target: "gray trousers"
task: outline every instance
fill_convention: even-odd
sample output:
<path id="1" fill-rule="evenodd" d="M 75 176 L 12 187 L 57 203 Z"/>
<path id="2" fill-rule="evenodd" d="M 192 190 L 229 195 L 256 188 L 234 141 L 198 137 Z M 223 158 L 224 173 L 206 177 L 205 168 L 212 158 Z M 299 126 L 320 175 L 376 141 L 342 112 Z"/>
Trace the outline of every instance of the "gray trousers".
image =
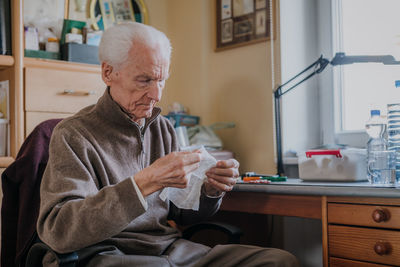
<path id="1" fill-rule="evenodd" d="M 159 267 L 167 266 L 182 267 L 197 267 L 204 266 L 213 267 L 244 266 L 248 267 L 255 266 L 267 266 L 286 267 L 299 266 L 296 258 L 291 254 L 283 250 L 271 248 L 263 248 L 254 246 L 242 245 L 218 245 L 212 248 L 183 239 L 177 239 L 167 250 L 162 256 L 154 256 L 128 255 L 124 254 L 116 248 L 101 252 L 95 255 L 85 266 L 92 267 L 129 267 L 133 266 L 148 267 L 152 266 Z"/>

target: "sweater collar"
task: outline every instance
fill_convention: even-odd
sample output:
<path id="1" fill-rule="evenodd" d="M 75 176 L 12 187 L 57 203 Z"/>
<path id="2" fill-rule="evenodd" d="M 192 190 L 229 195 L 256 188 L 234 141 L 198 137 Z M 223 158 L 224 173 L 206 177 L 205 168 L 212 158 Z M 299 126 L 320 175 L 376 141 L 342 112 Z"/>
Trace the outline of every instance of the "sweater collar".
<path id="1" fill-rule="evenodd" d="M 103 117 L 105 117 L 112 122 L 121 125 L 129 127 L 133 125 L 140 126 L 136 122 L 132 121 L 130 117 L 123 109 L 118 103 L 113 100 L 109 92 L 109 88 L 107 88 L 102 97 L 98 101 L 95 108 L 98 113 Z M 144 130 L 156 119 L 161 112 L 161 109 L 158 107 L 154 107 L 152 112 L 152 116 L 145 120 Z"/>

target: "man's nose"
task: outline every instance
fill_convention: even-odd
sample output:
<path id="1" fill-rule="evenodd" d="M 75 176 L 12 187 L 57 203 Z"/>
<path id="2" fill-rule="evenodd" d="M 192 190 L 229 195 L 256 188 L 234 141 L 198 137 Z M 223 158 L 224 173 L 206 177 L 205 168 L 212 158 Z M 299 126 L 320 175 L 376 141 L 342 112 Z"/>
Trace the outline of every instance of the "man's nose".
<path id="1" fill-rule="evenodd" d="M 149 97 L 158 102 L 159 101 L 161 100 L 162 92 L 162 91 L 164 87 L 164 83 L 162 82 L 154 82 L 151 87 L 148 93 L 148 97 Z"/>

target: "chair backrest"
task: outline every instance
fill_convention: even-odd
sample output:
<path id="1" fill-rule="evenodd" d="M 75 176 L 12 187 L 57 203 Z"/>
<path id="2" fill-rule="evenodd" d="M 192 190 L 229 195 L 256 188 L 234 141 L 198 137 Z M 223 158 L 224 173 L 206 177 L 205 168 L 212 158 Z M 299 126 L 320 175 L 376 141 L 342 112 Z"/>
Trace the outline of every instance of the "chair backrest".
<path id="1" fill-rule="evenodd" d="M 52 119 L 40 123 L 25 140 L 19 151 L 15 161 L 4 171 L 1 177 L 2 183 L 3 197 L 1 211 L 1 266 L 23 266 L 25 260 L 26 254 L 36 237 L 36 222 L 38 217 L 40 201 L 40 185 L 43 173 L 47 164 L 48 158 L 48 151 L 50 139 L 53 129 L 62 119 Z"/>

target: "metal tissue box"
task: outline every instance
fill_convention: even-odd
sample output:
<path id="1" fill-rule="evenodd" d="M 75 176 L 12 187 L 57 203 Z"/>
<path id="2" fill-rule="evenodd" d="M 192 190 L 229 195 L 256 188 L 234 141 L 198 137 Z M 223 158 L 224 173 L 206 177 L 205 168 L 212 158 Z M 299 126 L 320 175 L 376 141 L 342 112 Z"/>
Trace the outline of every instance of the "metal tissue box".
<path id="1" fill-rule="evenodd" d="M 324 150 L 311 150 L 298 154 L 299 174 L 300 179 L 307 181 L 307 180 L 314 181 L 336 181 L 347 182 L 362 181 L 367 179 L 366 150 L 364 149 L 348 148 L 350 149 Z"/>

